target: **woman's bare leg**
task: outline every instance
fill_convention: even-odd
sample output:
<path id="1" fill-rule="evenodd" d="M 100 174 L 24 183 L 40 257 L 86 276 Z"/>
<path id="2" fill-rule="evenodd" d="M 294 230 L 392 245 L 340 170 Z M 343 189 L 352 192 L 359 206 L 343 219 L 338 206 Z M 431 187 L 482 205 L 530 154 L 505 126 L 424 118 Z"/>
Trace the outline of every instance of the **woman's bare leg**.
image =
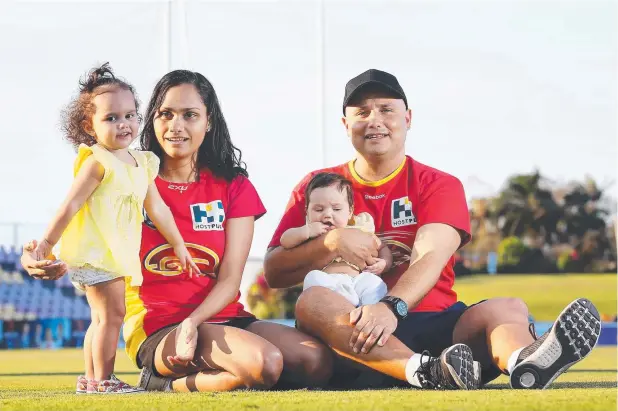
<path id="1" fill-rule="evenodd" d="M 172 386 L 174 390 L 183 391 L 226 391 L 240 388 L 267 389 L 271 387 L 279 380 L 283 367 L 283 357 L 281 351 L 264 339 L 250 332 L 240 329 L 223 325 L 209 324 L 201 324 L 198 328 L 198 340 L 193 361 L 188 366 L 174 365 L 167 360 L 168 356 L 176 356 L 175 348 L 176 330 L 169 333 L 159 344 L 155 352 L 154 366 L 158 374 L 176 379 Z"/>

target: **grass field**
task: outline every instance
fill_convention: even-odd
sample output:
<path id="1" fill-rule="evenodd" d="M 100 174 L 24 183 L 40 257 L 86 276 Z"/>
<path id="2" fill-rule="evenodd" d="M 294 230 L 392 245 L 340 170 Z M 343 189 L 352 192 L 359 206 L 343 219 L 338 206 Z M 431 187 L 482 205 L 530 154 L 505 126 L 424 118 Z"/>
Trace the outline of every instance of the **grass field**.
<path id="1" fill-rule="evenodd" d="M 613 274 L 577 274 L 561 275 L 499 275 L 491 276 L 483 275 L 467 277 L 457 279 L 454 288 L 460 300 L 470 304 L 492 297 L 518 297 L 523 299 L 529 307 L 530 312 L 536 321 L 554 321 L 565 305 L 577 298 L 585 297 L 591 300 L 596 306 L 600 313 L 612 316 L 617 313 L 617 276 Z"/>
<path id="2" fill-rule="evenodd" d="M 406 389 L 363 391 L 307 391 L 257 392 L 239 391 L 231 393 L 199 393 L 183 394 L 149 393 L 136 396 L 78 396 L 73 393 L 76 375 L 82 370 L 82 354 L 79 350 L 39 351 L 26 350 L 0 351 L 0 409 L 4 411 L 13 410 L 112 410 L 116 411 L 139 410 L 167 410 L 171 409 L 228 411 L 233 410 L 386 410 L 528 410 L 616 410 L 616 347 L 598 347 L 589 357 L 561 376 L 547 391 L 519 391 L 508 389 L 506 377 L 502 377 L 482 390 L 468 392 L 458 391 L 441 392 Z M 118 352 L 117 375 L 128 382 L 136 382 L 138 375 L 123 352 Z"/>
<path id="3" fill-rule="evenodd" d="M 189 394 L 151 393 L 135 396 L 78 396 L 74 394 L 76 376 L 83 371 L 82 352 L 76 349 L 52 351 L 28 350 L 0 351 L 0 410 L 112 410 L 116 411 L 139 410 L 167 410 L 171 409 L 228 411 L 233 410 L 334 410 L 338 411 L 389 410 L 475 410 L 615 410 L 617 389 L 617 351 L 615 346 L 599 346 L 587 358 L 562 375 L 549 389 L 542 391 L 516 391 L 508 388 L 508 378 L 502 377 L 481 390 L 468 392 L 460 391 L 439 392 L 404 389 L 361 391 L 310 391 L 306 390 L 270 392 L 194 393 Z M 467 278 L 458 280 L 456 286 L 460 299 L 470 303 L 489 297 L 506 296 L 518 296 L 525 300 L 537 321 L 553 321 L 565 304 L 580 296 L 590 298 L 602 312 L 612 315 L 616 313 L 616 275 L 528 276 L 502 276 L 498 275 Z M 123 352 L 118 351 L 116 373 L 122 379 L 130 383 L 137 382 L 138 373 Z"/>

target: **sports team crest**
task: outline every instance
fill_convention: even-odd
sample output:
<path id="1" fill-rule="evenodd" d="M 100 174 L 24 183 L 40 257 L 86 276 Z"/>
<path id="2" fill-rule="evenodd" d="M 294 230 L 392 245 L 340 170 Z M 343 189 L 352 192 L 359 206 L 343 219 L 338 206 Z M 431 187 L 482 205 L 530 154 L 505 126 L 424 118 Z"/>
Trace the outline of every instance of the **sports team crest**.
<path id="1" fill-rule="evenodd" d="M 143 264 L 145 269 L 150 273 L 168 277 L 182 274 L 182 270 L 179 259 L 175 256 L 173 247 L 169 244 L 163 244 L 151 250 L 144 258 Z M 212 278 L 217 278 L 217 269 L 220 261 L 218 256 L 213 250 L 201 245 L 190 243 L 186 243 L 187 249 L 200 270 L 202 274 L 206 275 Z"/>

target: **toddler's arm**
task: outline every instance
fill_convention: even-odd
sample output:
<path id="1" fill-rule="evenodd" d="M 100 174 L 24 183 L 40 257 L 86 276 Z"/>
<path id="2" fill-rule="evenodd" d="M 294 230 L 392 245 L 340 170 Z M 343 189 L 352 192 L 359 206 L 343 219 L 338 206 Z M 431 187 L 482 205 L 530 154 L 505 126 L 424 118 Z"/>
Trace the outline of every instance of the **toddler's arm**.
<path id="1" fill-rule="evenodd" d="M 192 259 L 187 249 L 170 209 L 162 199 L 154 182 L 149 185 L 146 197 L 144 203 L 144 207 L 148 216 L 153 222 L 159 231 L 173 248 L 176 255 L 179 259 L 183 270 L 185 271 L 188 269 L 189 274 L 192 278 L 193 273 L 201 274 L 200 270 Z"/>
<path id="2" fill-rule="evenodd" d="M 43 239 L 39 242 L 35 251 L 38 259 L 44 259 L 48 257 L 53 247 L 60 239 L 64 231 L 75 215 L 92 194 L 99 185 L 103 178 L 105 171 L 102 165 L 91 156 L 89 156 L 80 168 L 65 199 L 49 225 L 44 235 Z"/>

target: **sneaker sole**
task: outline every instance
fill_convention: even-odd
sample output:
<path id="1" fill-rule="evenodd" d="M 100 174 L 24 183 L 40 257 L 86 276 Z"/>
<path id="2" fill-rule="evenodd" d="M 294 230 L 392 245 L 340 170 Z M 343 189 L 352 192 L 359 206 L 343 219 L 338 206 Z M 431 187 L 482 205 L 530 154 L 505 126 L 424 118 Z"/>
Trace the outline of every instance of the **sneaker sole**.
<path id="1" fill-rule="evenodd" d="M 442 359 L 459 389 L 468 390 L 478 389 L 478 385 L 475 378 L 474 371 L 473 357 L 471 349 L 466 344 L 456 344 L 449 348 Z"/>
<path id="2" fill-rule="evenodd" d="M 146 391 L 155 391 L 166 392 L 165 385 L 165 379 L 157 376 L 153 374 L 153 371 L 149 370 L 145 367 L 143 367 L 140 373 L 138 382 L 136 386 Z"/>
<path id="3" fill-rule="evenodd" d="M 597 344 L 601 329 L 600 316 L 595 306 L 589 300 L 581 298 L 572 302 L 562 311 L 542 345 L 532 354 L 514 368 L 510 378 L 511 387 L 517 389 L 544 389 L 548 386 L 560 375 L 570 367 L 587 356 Z"/>
<path id="4" fill-rule="evenodd" d="M 140 372 L 139 378 L 138 381 L 137 386 L 145 390 L 146 390 L 147 384 L 148 384 L 150 375 L 147 375 L 147 372 L 145 367 L 143 367 Z"/>
<path id="5" fill-rule="evenodd" d="M 481 374 L 482 372 L 481 364 L 477 361 L 473 361 L 473 368 L 474 384 L 476 388 L 480 388 L 482 384 Z"/>

